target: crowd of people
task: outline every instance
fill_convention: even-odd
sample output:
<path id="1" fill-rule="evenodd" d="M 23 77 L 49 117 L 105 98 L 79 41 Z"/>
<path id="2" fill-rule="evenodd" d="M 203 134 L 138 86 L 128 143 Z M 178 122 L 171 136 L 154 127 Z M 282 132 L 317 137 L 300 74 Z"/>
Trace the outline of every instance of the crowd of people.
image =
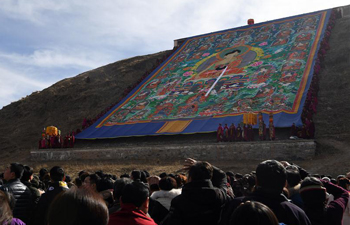
<path id="1" fill-rule="evenodd" d="M 65 173 L 63 168 L 54 165 L 49 171 L 43 167 L 38 174 L 34 174 L 31 167 L 17 163 L 12 163 L 6 167 L 0 181 L 0 225 L 19 225 L 72 224 L 125 225 L 157 225 L 205 224 L 212 225 L 250 225 L 254 224 L 273 225 L 283 224 L 290 225 L 317 225 L 321 224 L 334 225 L 350 224 L 349 195 L 350 173 L 334 178 L 330 176 L 310 174 L 303 168 L 285 161 L 267 160 L 258 164 L 255 171 L 244 175 L 230 171 L 225 172 L 210 163 L 187 158 L 182 171 L 177 173 L 163 173 L 156 175 L 149 174 L 146 170 L 135 170 L 119 176 L 98 171 L 94 172 L 80 171 L 73 180 Z"/>

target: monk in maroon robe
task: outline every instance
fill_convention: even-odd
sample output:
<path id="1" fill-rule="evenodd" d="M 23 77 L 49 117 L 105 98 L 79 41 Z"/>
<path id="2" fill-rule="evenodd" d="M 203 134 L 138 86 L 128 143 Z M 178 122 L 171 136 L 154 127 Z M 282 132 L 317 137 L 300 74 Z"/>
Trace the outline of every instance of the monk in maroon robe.
<path id="1" fill-rule="evenodd" d="M 315 133 L 315 126 L 313 121 L 311 119 L 309 125 L 308 130 L 309 138 L 314 139 Z"/>
<path id="2" fill-rule="evenodd" d="M 223 132 L 224 134 L 224 140 L 226 143 L 229 139 L 229 129 L 227 125 L 228 124 L 225 124 Z"/>
<path id="3" fill-rule="evenodd" d="M 221 142 L 223 139 L 223 128 L 221 124 L 219 124 L 219 127 L 217 129 L 217 142 Z"/>
<path id="4" fill-rule="evenodd" d="M 253 141 L 254 139 L 254 135 L 252 125 L 248 125 L 248 141 Z"/>
<path id="5" fill-rule="evenodd" d="M 303 125 L 301 130 L 300 135 L 299 137 L 305 139 L 307 138 L 307 130 L 305 125 Z"/>
<path id="6" fill-rule="evenodd" d="M 54 148 L 55 144 L 55 136 L 50 136 L 50 140 L 49 138 L 50 142 L 50 148 Z"/>
<path id="7" fill-rule="evenodd" d="M 249 141 L 248 132 L 248 128 L 246 124 L 243 126 L 244 140 L 245 141 Z"/>
<path id="8" fill-rule="evenodd" d="M 72 148 L 74 147 L 75 141 L 75 137 L 73 132 L 70 136 L 69 147 Z"/>
<path id="9" fill-rule="evenodd" d="M 263 120 L 263 140 L 266 140 L 267 131 L 266 129 L 266 125 Z"/>
<path id="10" fill-rule="evenodd" d="M 236 140 L 238 141 L 242 141 L 242 129 L 239 123 L 238 126 L 236 130 Z"/>
<path id="11" fill-rule="evenodd" d="M 295 127 L 295 123 L 293 123 L 290 130 L 290 136 L 297 136 L 297 132 L 298 130 L 296 126 Z"/>
<path id="12" fill-rule="evenodd" d="M 235 141 L 236 139 L 236 128 L 234 124 L 232 123 L 229 129 L 230 142 L 231 141 Z"/>

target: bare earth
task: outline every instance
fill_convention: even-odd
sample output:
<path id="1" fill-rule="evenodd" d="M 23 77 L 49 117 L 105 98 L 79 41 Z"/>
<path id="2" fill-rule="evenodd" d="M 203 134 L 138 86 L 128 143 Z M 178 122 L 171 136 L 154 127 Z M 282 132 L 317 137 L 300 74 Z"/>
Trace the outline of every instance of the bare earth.
<path id="1" fill-rule="evenodd" d="M 0 172 L 8 163 L 16 161 L 33 166 L 36 171 L 43 167 L 49 168 L 55 165 L 60 165 L 73 177 L 81 170 L 95 171 L 100 170 L 119 175 L 123 173 L 128 173 L 133 169 L 145 169 L 154 174 L 158 174 L 164 171 L 169 172 L 178 172 L 182 167 L 183 161 L 161 161 L 154 159 L 146 159 L 142 161 L 81 161 L 34 163 L 29 160 L 30 150 L 36 149 L 43 127 L 54 125 L 61 129 L 63 134 L 75 130 L 80 127 L 84 117 L 93 117 L 112 104 L 121 96 L 126 87 L 134 84 L 144 73 L 155 65 L 157 60 L 171 51 L 165 51 L 159 53 L 127 59 L 110 64 L 61 81 L 42 91 L 34 93 L 18 101 L 14 102 L 0 110 Z M 327 54 L 324 67 L 321 74 L 317 113 L 314 118 L 316 126 L 316 132 L 317 154 L 311 161 L 297 161 L 293 162 L 308 170 L 312 173 L 336 175 L 350 171 L 350 120 L 348 116 L 350 109 L 350 16 L 338 20 L 336 26 L 333 30 L 330 42 L 331 47 Z M 217 161 L 212 163 L 226 171 L 245 173 L 252 171 L 259 162 L 253 159 L 248 161 Z M 179 141 L 179 145 L 186 144 Z"/>

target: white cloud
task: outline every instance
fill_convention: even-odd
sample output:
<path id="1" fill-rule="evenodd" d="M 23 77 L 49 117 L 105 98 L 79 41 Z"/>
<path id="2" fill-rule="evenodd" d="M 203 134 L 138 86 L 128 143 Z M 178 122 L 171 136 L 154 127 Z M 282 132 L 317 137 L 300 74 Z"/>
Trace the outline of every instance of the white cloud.
<path id="1" fill-rule="evenodd" d="M 20 66 L 27 66 L 47 68 L 55 68 L 66 67 L 79 68 L 90 69 L 98 67 L 102 64 L 107 63 L 106 59 L 108 58 L 97 52 L 93 52 L 96 54 L 88 54 L 94 51 L 79 51 L 72 49 L 55 49 L 43 49 L 34 51 L 32 54 L 22 54 L 14 53 L 8 54 L 0 52 L 0 58 L 10 61 Z"/>
<path id="2" fill-rule="evenodd" d="M 0 107 L 9 104 L 14 101 L 31 93 L 34 91 L 41 90 L 49 86 L 51 84 L 44 82 L 27 78 L 25 75 L 17 73 L 8 69 L 4 68 L 3 65 L 0 65 Z"/>

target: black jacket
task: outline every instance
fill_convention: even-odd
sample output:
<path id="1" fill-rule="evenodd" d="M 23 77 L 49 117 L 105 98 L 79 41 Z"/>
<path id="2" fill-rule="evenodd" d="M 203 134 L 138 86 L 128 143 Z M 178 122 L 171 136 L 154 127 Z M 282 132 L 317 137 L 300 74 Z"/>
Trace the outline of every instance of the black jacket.
<path id="1" fill-rule="evenodd" d="M 229 203 L 222 216 L 223 220 L 221 221 L 220 225 L 225 225 L 229 224 L 230 217 L 234 211 L 242 202 L 248 201 L 256 201 L 264 204 L 270 208 L 275 214 L 277 218 L 280 223 L 284 223 L 290 225 L 311 225 L 311 223 L 305 212 L 300 208 L 296 205 L 292 203 L 282 194 L 269 193 L 258 187 L 250 196 L 244 197 L 235 198 L 232 202 Z"/>
<path id="2" fill-rule="evenodd" d="M 46 218 L 48 211 L 49 207 L 51 203 L 57 195 L 63 191 L 68 190 L 68 187 L 66 183 L 62 181 L 58 181 L 60 182 L 55 182 L 50 184 L 47 190 L 41 197 L 38 203 L 33 222 L 34 225 L 43 225 L 47 224 L 47 218 Z"/>
<path id="3" fill-rule="evenodd" d="M 227 193 L 227 182 L 225 173 L 217 168 L 214 168 L 214 174 L 212 180 L 193 181 L 188 183 L 183 186 L 181 194 L 173 199 L 171 203 L 171 207 L 168 215 L 162 224 L 167 225 L 191 225 L 196 224 L 207 225 L 215 225 L 219 220 L 221 209 L 227 201 L 231 198 Z"/>
<path id="4" fill-rule="evenodd" d="M 15 206 L 13 212 L 13 217 L 21 219 L 25 224 L 28 220 L 28 211 L 31 206 L 31 192 L 28 188 L 28 187 L 21 183 L 19 179 L 14 179 L 9 181 L 5 184 L 0 187 L 2 191 L 11 193 L 14 197 L 16 201 Z"/>

